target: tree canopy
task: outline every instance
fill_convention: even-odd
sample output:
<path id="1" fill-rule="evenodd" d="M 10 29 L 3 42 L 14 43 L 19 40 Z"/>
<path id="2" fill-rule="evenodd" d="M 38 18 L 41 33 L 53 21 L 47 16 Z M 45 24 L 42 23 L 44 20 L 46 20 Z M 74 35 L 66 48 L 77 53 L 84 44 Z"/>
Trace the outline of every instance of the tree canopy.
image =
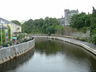
<path id="1" fill-rule="evenodd" d="M 21 23 L 17 20 L 12 20 L 10 21 L 16 24 L 21 25 Z"/>
<path id="2" fill-rule="evenodd" d="M 85 29 L 88 27 L 90 28 L 90 38 L 93 43 L 96 44 L 96 10 L 93 6 L 93 10 L 92 14 L 88 14 L 88 15 L 84 13 L 77 14 L 72 16 L 70 24 L 71 27 L 75 28 L 80 29 L 80 28 Z"/>
<path id="3" fill-rule="evenodd" d="M 93 12 L 91 16 L 91 21 L 90 32 L 90 36 L 93 37 L 91 36 L 96 34 L 96 10 L 93 6 Z"/>
<path id="4" fill-rule="evenodd" d="M 49 34 L 49 35 L 56 32 L 56 27 L 58 26 L 58 22 L 56 18 L 52 18 L 46 17 L 45 19 L 41 19 L 43 18 L 33 20 L 31 19 L 23 23 L 25 24 L 22 24 L 23 32 L 30 33 L 40 33 Z"/>
<path id="5" fill-rule="evenodd" d="M 70 25 L 71 27 L 79 29 L 85 26 L 85 22 L 87 18 L 87 17 L 86 13 L 85 13 L 81 12 L 83 13 L 73 15 L 71 19 Z"/>

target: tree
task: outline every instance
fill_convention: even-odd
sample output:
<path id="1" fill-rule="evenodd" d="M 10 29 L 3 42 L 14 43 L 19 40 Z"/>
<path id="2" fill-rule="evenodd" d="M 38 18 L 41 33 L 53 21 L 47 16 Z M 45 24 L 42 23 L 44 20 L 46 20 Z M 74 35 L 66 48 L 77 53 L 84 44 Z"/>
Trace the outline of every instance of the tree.
<path id="1" fill-rule="evenodd" d="M 22 25 L 23 31 L 27 33 L 42 33 L 46 34 L 55 33 L 56 32 L 56 28 L 58 24 L 58 22 L 56 18 L 52 18 L 46 17 L 45 19 L 39 18 L 41 19 L 30 20 L 32 21 L 29 20 L 27 21 L 23 24 Z"/>
<path id="2" fill-rule="evenodd" d="M 16 20 L 12 20 L 10 21 L 16 24 L 20 25 L 22 24 L 18 21 Z"/>
<path id="3" fill-rule="evenodd" d="M 90 27 L 91 23 L 91 14 L 89 14 L 88 16 L 87 14 L 87 19 L 85 21 L 85 25 L 86 27 Z"/>
<path id="4" fill-rule="evenodd" d="M 3 29 L 0 31 L 0 42 L 1 40 L 1 32 L 2 30 L 2 42 L 4 43 L 6 39 L 5 32 L 5 30 Z"/>
<path id="5" fill-rule="evenodd" d="M 85 23 L 87 16 L 86 14 L 82 12 L 83 13 L 73 15 L 71 19 L 70 25 L 71 27 L 79 29 L 84 27 L 85 25 Z"/>
<path id="6" fill-rule="evenodd" d="M 10 42 L 11 36 L 11 30 L 9 25 L 7 25 L 8 29 L 8 39 Z"/>
<path id="7" fill-rule="evenodd" d="M 96 10 L 93 6 L 93 12 L 91 16 L 91 20 L 90 31 L 90 36 L 93 37 L 91 36 L 96 34 Z"/>

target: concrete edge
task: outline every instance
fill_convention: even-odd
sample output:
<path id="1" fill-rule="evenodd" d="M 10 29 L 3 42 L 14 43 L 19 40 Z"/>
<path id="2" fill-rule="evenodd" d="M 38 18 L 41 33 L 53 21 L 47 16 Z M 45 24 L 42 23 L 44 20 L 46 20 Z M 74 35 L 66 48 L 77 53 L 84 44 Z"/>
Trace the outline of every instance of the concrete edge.
<path id="1" fill-rule="evenodd" d="M 34 48 L 35 44 L 35 39 L 33 39 L 34 44 L 32 45 L 33 46 L 17 54 L 11 55 L 11 56 L 0 59 L 0 64 L 4 63 L 10 60 L 15 58 L 16 57 L 17 57 L 26 53 L 32 49 Z M 9 47 L 5 47 L 4 49 L 11 48 Z M 31 40 L 32 41 L 27 41 L 29 42 L 33 41 Z M 23 43 L 22 44 L 23 46 Z"/>

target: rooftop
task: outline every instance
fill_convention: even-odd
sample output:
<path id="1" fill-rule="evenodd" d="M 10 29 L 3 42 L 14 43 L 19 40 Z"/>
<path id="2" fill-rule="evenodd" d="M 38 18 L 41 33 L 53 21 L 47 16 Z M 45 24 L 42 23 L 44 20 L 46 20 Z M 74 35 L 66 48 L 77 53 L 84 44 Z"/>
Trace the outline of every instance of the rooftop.
<path id="1" fill-rule="evenodd" d="M 9 29 L 7 27 L 0 25 L 0 29 Z"/>
<path id="2" fill-rule="evenodd" d="M 17 25 L 18 24 L 12 23 L 12 22 L 2 18 L 0 18 L 0 25 L 1 23 L 6 24 L 13 24 Z M 20 26 L 19 24 L 18 26 Z"/>

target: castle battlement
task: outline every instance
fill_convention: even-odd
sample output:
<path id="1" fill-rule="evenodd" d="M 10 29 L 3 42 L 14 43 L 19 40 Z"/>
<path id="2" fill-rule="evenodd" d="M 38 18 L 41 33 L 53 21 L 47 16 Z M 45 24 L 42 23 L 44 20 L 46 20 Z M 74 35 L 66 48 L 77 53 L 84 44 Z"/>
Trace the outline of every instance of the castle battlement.
<path id="1" fill-rule="evenodd" d="M 78 14 L 78 10 L 72 10 L 66 9 L 64 10 L 65 14 L 65 26 L 67 25 L 71 25 L 70 24 L 71 17 L 75 14 Z"/>
<path id="2" fill-rule="evenodd" d="M 70 22 L 71 18 L 74 14 L 78 14 L 78 10 L 73 10 L 65 9 L 64 12 L 65 17 L 63 18 L 59 18 L 58 21 L 60 26 L 65 26 L 70 25 Z M 64 20 L 64 21 L 63 22 L 63 20 Z"/>

